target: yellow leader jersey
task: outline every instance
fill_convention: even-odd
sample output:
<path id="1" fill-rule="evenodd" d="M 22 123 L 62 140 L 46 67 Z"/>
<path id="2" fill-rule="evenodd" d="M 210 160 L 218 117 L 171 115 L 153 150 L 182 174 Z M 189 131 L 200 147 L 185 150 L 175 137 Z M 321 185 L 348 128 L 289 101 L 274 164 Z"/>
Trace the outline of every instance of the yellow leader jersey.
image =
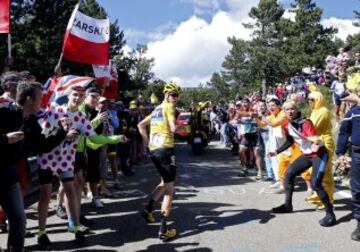
<path id="1" fill-rule="evenodd" d="M 175 121 L 175 108 L 173 104 L 165 101 L 163 103 L 156 107 L 150 116 L 151 118 L 150 129 L 149 150 L 155 150 L 163 148 L 174 148 L 174 134 L 170 131 L 169 121 Z"/>

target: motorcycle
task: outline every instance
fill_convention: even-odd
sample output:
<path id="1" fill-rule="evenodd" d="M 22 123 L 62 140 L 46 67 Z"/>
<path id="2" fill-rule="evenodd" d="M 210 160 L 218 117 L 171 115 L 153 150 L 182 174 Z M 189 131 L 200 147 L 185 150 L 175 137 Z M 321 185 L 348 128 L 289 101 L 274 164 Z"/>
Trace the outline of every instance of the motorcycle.
<path id="1" fill-rule="evenodd" d="M 202 154 L 203 150 L 208 146 L 209 141 L 209 137 L 207 133 L 203 130 L 197 129 L 199 130 L 194 130 L 192 131 L 190 143 L 191 143 L 192 149 L 193 154 L 198 155 Z"/>

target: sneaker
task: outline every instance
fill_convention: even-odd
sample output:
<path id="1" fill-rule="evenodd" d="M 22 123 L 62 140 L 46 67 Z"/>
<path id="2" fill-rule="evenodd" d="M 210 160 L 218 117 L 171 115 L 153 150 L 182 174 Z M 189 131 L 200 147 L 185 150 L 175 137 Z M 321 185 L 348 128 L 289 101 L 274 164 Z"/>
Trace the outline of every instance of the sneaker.
<path id="1" fill-rule="evenodd" d="M 93 197 L 92 200 L 92 206 L 99 209 L 104 207 L 103 203 L 102 203 L 98 197 Z"/>
<path id="2" fill-rule="evenodd" d="M 319 221 L 319 224 L 324 227 L 330 227 L 335 225 L 336 223 L 336 218 L 334 214 L 335 213 L 327 213 L 325 217 Z"/>
<path id="3" fill-rule="evenodd" d="M 242 170 L 239 171 L 241 172 L 237 175 L 240 177 L 246 177 L 246 173 Z"/>
<path id="4" fill-rule="evenodd" d="M 352 232 L 351 237 L 352 240 L 360 242 L 360 225 L 358 225 L 358 227 Z"/>
<path id="5" fill-rule="evenodd" d="M 142 213 L 142 217 L 146 220 L 147 223 L 155 223 L 155 219 L 153 214 L 151 211 L 150 213 L 146 210 L 145 209 Z"/>
<path id="6" fill-rule="evenodd" d="M 316 192 L 315 192 L 311 194 L 305 199 L 307 203 L 311 204 L 315 204 L 319 202 L 320 202 L 320 200 Z"/>
<path id="7" fill-rule="evenodd" d="M 312 196 L 314 192 L 313 189 L 309 188 L 308 190 L 307 188 L 307 193 L 308 197 L 311 197 Z"/>
<path id="8" fill-rule="evenodd" d="M 276 190 L 272 192 L 275 194 L 281 194 L 285 193 L 285 189 L 282 187 L 281 187 Z"/>
<path id="9" fill-rule="evenodd" d="M 89 232 L 91 230 L 87 227 L 82 225 L 80 225 L 80 227 L 79 231 L 84 233 L 84 234 Z M 68 232 L 73 233 L 75 233 L 75 226 L 70 227 L 69 225 L 68 228 Z"/>
<path id="10" fill-rule="evenodd" d="M 325 209 L 325 205 L 321 202 L 320 202 L 316 204 L 316 210 L 324 210 Z"/>
<path id="11" fill-rule="evenodd" d="M 89 191 L 87 192 L 85 198 L 86 196 L 86 199 L 90 200 L 94 197 L 93 196 L 91 191 Z"/>
<path id="12" fill-rule="evenodd" d="M 272 211 L 274 213 L 291 213 L 293 211 L 293 207 L 291 206 L 292 207 L 288 207 L 284 204 L 282 205 L 281 205 L 278 207 L 273 208 Z"/>
<path id="13" fill-rule="evenodd" d="M 279 181 L 277 181 L 268 187 L 273 188 L 280 188 L 280 184 L 281 185 Z"/>
<path id="14" fill-rule="evenodd" d="M 27 230 L 26 230 L 25 234 L 25 238 L 30 238 L 35 237 L 35 234 Z"/>
<path id="15" fill-rule="evenodd" d="M 52 244 L 47 235 L 48 234 L 44 234 L 37 238 L 38 246 L 39 250 L 44 250 L 49 251 L 47 250 L 52 250 Z"/>
<path id="16" fill-rule="evenodd" d="M 256 177 L 256 180 L 260 181 L 262 178 L 262 173 L 258 173 Z"/>
<path id="17" fill-rule="evenodd" d="M 163 241 L 167 241 L 173 238 L 177 235 L 177 233 L 176 229 L 167 229 L 166 232 L 162 233 L 159 233 L 159 238 Z"/>
<path id="18" fill-rule="evenodd" d="M 58 205 L 56 209 L 56 215 L 61 219 L 67 219 L 67 215 L 65 207 L 61 205 Z"/>
<path id="19" fill-rule="evenodd" d="M 85 234 L 81 231 L 77 231 L 75 234 L 75 242 L 76 242 L 78 246 L 80 246 L 84 245 L 85 241 L 86 241 Z"/>
<path id="20" fill-rule="evenodd" d="M 94 221 L 87 218 L 86 217 L 85 215 L 80 215 L 79 220 L 80 224 L 84 226 L 89 227 L 93 225 L 94 223 Z"/>
<path id="21" fill-rule="evenodd" d="M 263 181 L 269 181 L 273 182 L 274 180 L 274 178 L 268 176 L 264 176 L 263 179 Z"/>
<path id="22" fill-rule="evenodd" d="M 102 189 L 100 192 L 99 190 L 99 195 L 107 198 L 113 198 L 113 195 L 111 191 L 106 188 Z"/>

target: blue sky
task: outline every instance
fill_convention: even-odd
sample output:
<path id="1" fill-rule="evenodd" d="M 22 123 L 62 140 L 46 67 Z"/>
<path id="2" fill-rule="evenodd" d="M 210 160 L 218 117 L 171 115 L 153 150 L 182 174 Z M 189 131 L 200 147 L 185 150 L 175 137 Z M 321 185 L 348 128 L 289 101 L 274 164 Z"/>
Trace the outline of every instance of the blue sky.
<path id="1" fill-rule="evenodd" d="M 257 4 L 258 0 L 98 0 L 99 4 L 105 8 L 111 20 L 117 19 L 120 27 L 124 31 L 127 42 L 127 51 L 139 43 L 149 45 L 149 57 L 155 57 L 155 65 L 154 70 L 157 75 L 166 80 L 171 79 L 177 81 L 186 86 L 193 86 L 207 81 L 213 72 L 221 70 L 221 63 L 229 49 L 226 38 L 233 35 L 245 39 L 249 39 L 249 32 L 242 28 L 242 22 L 248 18 L 247 14 L 251 7 Z M 332 25 L 339 28 L 339 37 L 344 39 L 349 34 L 360 31 L 352 26 L 351 21 L 354 16 L 353 10 L 360 9 L 360 0 L 315 0 L 315 3 L 323 9 L 323 25 L 328 26 Z M 288 9 L 292 0 L 280 0 L 284 7 Z M 196 51 L 201 54 L 193 58 Z M 192 64 L 188 64 L 190 56 Z"/>

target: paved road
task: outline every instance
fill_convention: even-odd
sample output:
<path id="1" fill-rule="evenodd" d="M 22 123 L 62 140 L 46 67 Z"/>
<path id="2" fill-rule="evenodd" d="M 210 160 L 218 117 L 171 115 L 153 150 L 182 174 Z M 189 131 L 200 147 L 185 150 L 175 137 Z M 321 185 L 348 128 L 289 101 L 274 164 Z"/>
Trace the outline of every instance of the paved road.
<path id="1" fill-rule="evenodd" d="M 156 238 L 159 224 L 147 225 L 139 215 L 139 210 L 143 209 L 147 201 L 146 195 L 157 183 L 157 174 L 150 161 L 136 167 L 136 175 L 131 178 L 123 178 L 125 190 L 117 192 L 117 199 L 104 199 L 106 207 L 98 211 L 92 209 L 88 202 L 84 205 L 88 216 L 96 222 L 92 229 L 92 233 L 88 237 L 88 247 L 76 250 L 72 241 L 73 235 L 67 233 L 65 223 L 54 216 L 54 210 L 50 214 L 48 229 L 49 237 L 54 243 L 54 251 L 192 251 L 261 252 L 265 251 L 294 252 L 329 252 L 333 251 L 354 252 L 360 251 L 360 244 L 350 240 L 350 234 L 355 227 L 355 222 L 352 218 L 350 212 L 349 191 L 341 191 L 336 194 L 336 214 L 339 220 L 339 224 L 330 228 L 322 228 L 317 222 L 325 214 L 321 211 L 316 211 L 304 201 L 306 194 L 303 183 L 299 183 L 294 196 L 294 213 L 283 215 L 273 215 L 269 210 L 283 202 L 283 195 L 272 194 L 268 182 L 256 182 L 253 176 L 246 178 L 237 177 L 238 160 L 227 151 L 212 143 L 202 157 L 191 156 L 189 147 L 184 144 L 178 144 L 177 151 L 178 177 L 176 191 L 176 197 L 172 217 L 175 221 L 174 225 L 180 233 L 177 239 L 167 243 L 162 243 Z M 27 211 L 29 231 L 36 232 L 37 228 L 35 205 Z M 26 240 L 27 249 L 36 250 L 36 238 L 30 238 Z M 6 241 L 6 235 L 0 234 L 0 246 L 5 247 Z"/>

